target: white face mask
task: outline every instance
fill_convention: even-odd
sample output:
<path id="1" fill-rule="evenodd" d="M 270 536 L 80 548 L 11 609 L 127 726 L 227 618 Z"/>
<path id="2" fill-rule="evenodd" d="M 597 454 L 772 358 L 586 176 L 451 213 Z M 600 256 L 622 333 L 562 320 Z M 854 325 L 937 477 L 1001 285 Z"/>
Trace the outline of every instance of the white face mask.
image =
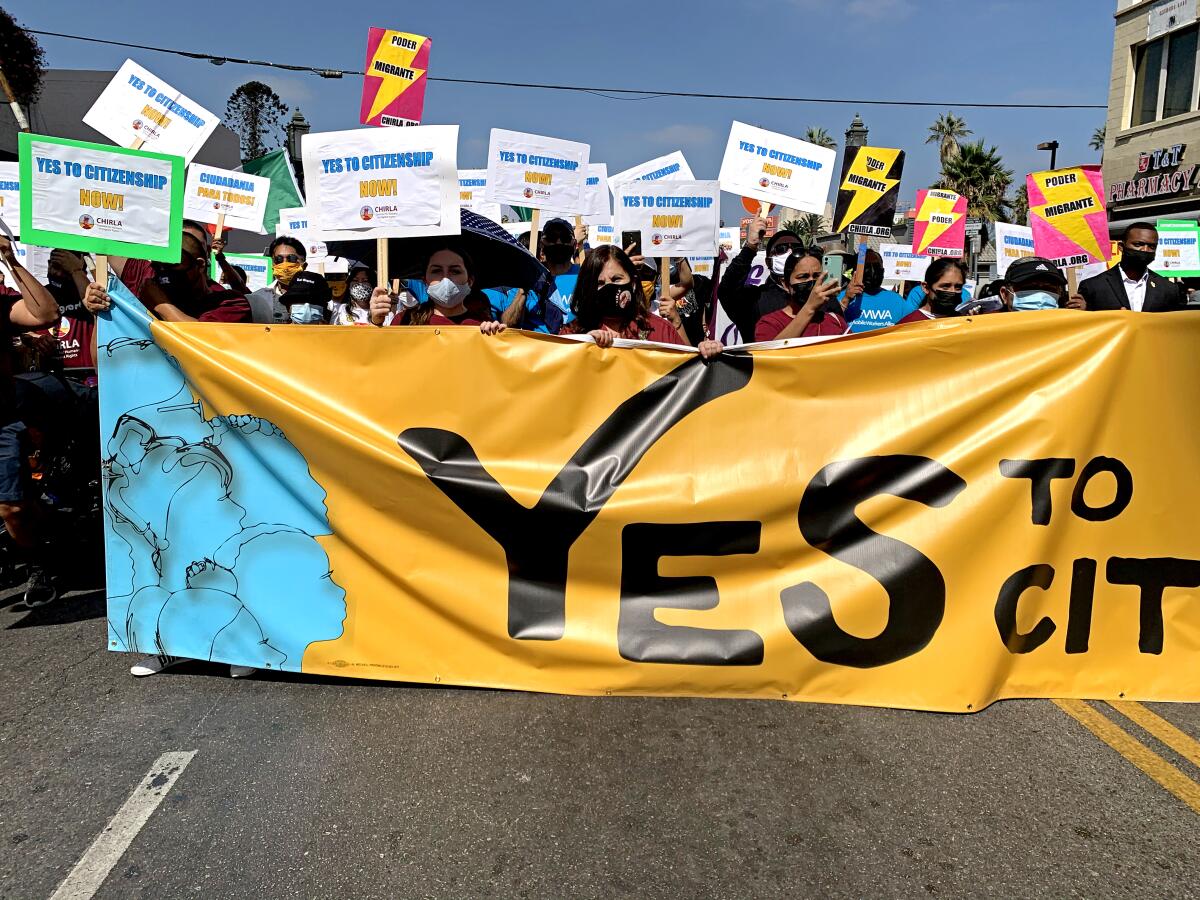
<path id="1" fill-rule="evenodd" d="M 349 285 L 348 292 L 351 300 L 357 303 L 362 304 L 369 300 L 373 292 L 373 288 L 370 284 L 362 282 L 354 282 Z"/>
<path id="2" fill-rule="evenodd" d="M 444 278 L 428 287 L 428 294 L 431 300 L 438 306 L 442 308 L 452 308 L 461 304 L 470 293 L 470 288 L 466 285 L 459 285 L 448 278 Z"/>
<path id="3" fill-rule="evenodd" d="M 790 251 L 772 257 L 770 261 L 772 273 L 777 276 L 783 276 L 787 261 L 791 254 Z"/>

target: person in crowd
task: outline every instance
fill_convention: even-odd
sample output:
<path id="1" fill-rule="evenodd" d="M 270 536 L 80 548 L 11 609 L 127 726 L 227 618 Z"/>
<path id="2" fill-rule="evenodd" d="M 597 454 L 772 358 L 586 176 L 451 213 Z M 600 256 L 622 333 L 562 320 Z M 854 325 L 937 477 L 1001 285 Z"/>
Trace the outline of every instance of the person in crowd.
<path id="1" fill-rule="evenodd" d="M 788 254 L 802 246 L 799 236 L 788 230 L 778 231 L 766 243 L 768 273 L 767 280 L 760 286 L 748 285 L 746 282 L 767 227 L 767 221 L 760 215 L 754 217 L 748 228 L 746 242 L 741 251 L 728 264 L 718 286 L 718 299 L 744 339 L 753 334 L 758 321 L 765 315 L 788 306 L 792 296 L 783 283 L 783 274 Z"/>
<path id="2" fill-rule="evenodd" d="M 1008 268 L 1005 279 L 1007 286 L 1006 294 L 1010 299 L 1011 308 L 1016 311 L 1029 311 L 1064 308 L 1085 309 L 1081 300 L 1067 297 L 1067 280 L 1058 267 L 1048 259 L 1034 256 L 1021 258 L 1013 262 Z"/>
<path id="3" fill-rule="evenodd" d="M 79 376 L 91 384 L 95 384 L 96 322 L 94 315 L 84 306 L 83 299 L 89 282 L 83 254 L 57 248 L 51 252 L 48 263 L 46 287 L 59 305 L 61 319 L 48 328 L 29 332 L 29 338 L 48 350 L 55 363 L 51 368 L 86 373 Z"/>
<path id="4" fill-rule="evenodd" d="M 839 297 L 844 309 L 844 315 L 851 333 L 861 333 L 897 324 L 902 318 L 918 308 L 895 291 L 883 289 L 884 269 L 882 256 L 876 250 L 868 250 L 865 257 L 862 282 L 853 284 Z"/>
<path id="5" fill-rule="evenodd" d="M 211 244 L 211 252 L 220 270 L 221 275 L 219 281 L 227 287 L 245 294 L 250 294 L 245 270 L 238 266 L 230 264 L 225 256 L 224 251 L 227 244 L 225 237 L 213 237 Z"/>
<path id="6" fill-rule="evenodd" d="M 18 552 L 26 562 L 28 579 L 23 600 L 30 607 L 46 604 L 58 597 L 51 574 L 54 555 L 45 535 L 44 510 L 30 488 L 29 451 L 26 421 L 30 396 L 18 387 L 12 371 L 12 355 L 3 353 L 0 363 L 0 518 Z M 0 339 L 11 344 L 14 334 L 30 329 L 45 328 L 59 320 L 59 307 L 53 295 L 20 262 L 10 240 L 0 235 L 0 256 L 16 283 L 0 290 Z"/>
<path id="7" fill-rule="evenodd" d="M 966 268 L 959 259 L 948 257 L 935 258 L 929 265 L 922 284 L 924 300 L 920 307 L 902 318 L 897 324 L 907 324 L 937 318 L 959 316 L 958 307 L 963 303 L 963 289 L 966 278 Z"/>
<path id="8" fill-rule="evenodd" d="M 616 338 L 652 341 L 686 347 L 686 341 L 679 331 L 663 318 L 649 310 L 640 289 L 638 271 L 630 257 L 618 247 L 605 245 L 590 252 L 581 267 L 573 299 L 573 320 L 562 327 L 561 334 L 588 334 L 600 348 L 612 347 Z M 710 358 L 720 353 L 724 348 L 718 341 L 703 341 L 697 346 L 702 356 Z"/>
<path id="9" fill-rule="evenodd" d="M 287 289 L 294 275 L 307 268 L 306 249 L 302 242 L 291 236 L 279 236 L 270 243 L 268 253 L 272 263 L 273 283 L 250 294 L 246 298 L 252 311 L 252 321 L 259 324 L 281 323 L 287 321 L 287 311 L 279 299 Z"/>
<path id="10" fill-rule="evenodd" d="M 285 291 L 278 300 L 288 311 L 288 323 L 302 325 L 326 324 L 331 293 L 325 277 L 317 272 L 305 270 L 295 274 Z"/>
<path id="11" fill-rule="evenodd" d="M 325 279 L 330 289 L 330 299 L 328 309 L 331 322 L 337 306 L 345 304 L 350 274 L 350 267 L 355 263 L 346 260 L 346 271 L 331 271 L 327 268 L 324 274 Z"/>
<path id="12" fill-rule="evenodd" d="M 331 323 L 339 325 L 371 325 L 370 313 L 371 299 L 374 290 L 375 274 L 365 263 L 357 262 L 350 263 L 344 303 L 335 303 Z M 389 296 L 389 310 L 381 323 L 385 326 L 391 325 L 396 313 L 397 303 Z"/>
<path id="13" fill-rule="evenodd" d="M 530 291 L 512 289 L 503 294 L 490 292 L 493 311 L 508 326 L 547 333 L 556 333 L 563 324 L 572 318 L 571 301 L 577 283 L 579 267 L 574 261 L 579 247 L 573 226 L 563 218 L 552 218 L 543 225 L 538 242 L 539 256 L 550 273 L 550 281 Z M 498 303 L 504 303 L 504 309 L 495 309 Z"/>
<path id="14" fill-rule="evenodd" d="M 1125 309 L 1140 312 L 1167 312 L 1183 308 L 1187 301 L 1179 286 L 1148 269 L 1156 256 L 1159 234 L 1153 223 L 1137 222 L 1128 226 L 1121 236 L 1121 261 L 1106 272 L 1083 281 L 1071 299 L 1084 304 L 1087 310 L 1096 311 Z"/>
<path id="15" fill-rule="evenodd" d="M 978 315 L 1012 311 L 1012 301 L 1013 291 L 1008 281 L 1004 279 L 995 279 L 980 289 L 975 297 L 969 298 L 960 305 L 959 310 L 962 315 L 974 316 Z"/>
<path id="16" fill-rule="evenodd" d="M 475 291 L 474 264 L 467 252 L 459 246 L 446 245 L 434 251 L 428 259 L 424 271 L 423 284 L 413 284 L 413 294 L 427 298 L 391 319 L 390 325 L 432 325 L 439 326 L 460 325 L 477 326 L 486 336 L 503 332 L 507 326 L 490 318 L 490 305 L 484 301 L 481 314 L 467 309 L 467 301 Z M 382 326 L 393 308 L 395 301 L 385 288 L 376 287 L 370 300 L 369 313 L 371 324 Z"/>
<path id="17" fill-rule="evenodd" d="M 658 313 L 678 329 L 688 344 L 696 346 L 707 338 L 708 316 L 711 310 L 713 281 L 705 276 L 694 274 L 686 257 L 674 261 L 670 271 L 670 287 L 668 292 L 659 291 L 662 297 Z"/>
<path id="18" fill-rule="evenodd" d="M 840 282 L 822 277 L 822 254 L 818 250 L 805 248 L 789 256 L 784 269 L 783 282 L 790 295 L 789 306 L 769 313 L 759 319 L 754 332 L 754 341 L 761 342 L 824 335 L 841 335 L 847 332 L 847 323 L 841 316 L 828 310 L 828 305 L 838 294 L 841 287 Z"/>

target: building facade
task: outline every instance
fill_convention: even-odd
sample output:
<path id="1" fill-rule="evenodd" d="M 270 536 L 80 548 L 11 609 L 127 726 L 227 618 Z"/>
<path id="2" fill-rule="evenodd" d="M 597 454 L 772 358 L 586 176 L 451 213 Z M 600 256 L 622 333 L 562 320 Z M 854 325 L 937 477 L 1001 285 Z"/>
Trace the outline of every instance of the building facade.
<path id="1" fill-rule="evenodd" d="M 1103 168 L 1111 232 L 1115 238 L 1130 223 L 1141 220 L 1200 218 L 1200 85 L 1198 0 L 1118 0 Z"/>

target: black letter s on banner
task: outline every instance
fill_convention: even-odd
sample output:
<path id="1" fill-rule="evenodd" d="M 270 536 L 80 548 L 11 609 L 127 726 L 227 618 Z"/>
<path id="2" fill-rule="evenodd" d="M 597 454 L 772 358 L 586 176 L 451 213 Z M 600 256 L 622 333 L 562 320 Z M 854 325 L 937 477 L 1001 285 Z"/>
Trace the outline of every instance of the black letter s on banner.
<path id="1" fill-rule="evenodd" d="M 835 621 L 829 596 L 811 581 L 784 590 L 780 595 L 788 629 L 813 656 L 824 662 L 863 668 L 880 666 L 911 656 L 929 643 L 941 622 L 945 605 L 945 581 L 939 569 L 924 555 L 906 543 L 871 531 L 854 513 L 859 503 L 883 493 L 938 508 L 948 505 L 967 485 L 957 474 L 933 460 L 921 456 L 892 455 L 841 461 L 826 466 L 811 480 L 801 500 L 798 515 L 801 532 L 811 546 L 874 577 L 889 594 L 888 621 L 880 635 L 861 639 L 842 630 Z"/>

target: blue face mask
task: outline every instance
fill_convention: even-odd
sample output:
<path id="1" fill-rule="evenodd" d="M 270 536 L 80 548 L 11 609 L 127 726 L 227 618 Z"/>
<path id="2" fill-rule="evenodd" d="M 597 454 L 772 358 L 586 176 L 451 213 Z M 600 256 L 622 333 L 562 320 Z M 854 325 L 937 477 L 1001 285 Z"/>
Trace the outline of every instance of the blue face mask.
<path id="1" fill-rule="evenodd" d="M 1014 301 L 1014 309 L 1024 310 L 1059 309 L 1059 304 L 1057 295 L 1041 290 L 1016 291 Z"/>
<path id="2" fill-rule="evenodd" d="M 322 323 L 324 319 L 324 309 L 318 304 L 298 304 L 290 306 L 290 321 L 295 324 L 313 324 Z"/>

